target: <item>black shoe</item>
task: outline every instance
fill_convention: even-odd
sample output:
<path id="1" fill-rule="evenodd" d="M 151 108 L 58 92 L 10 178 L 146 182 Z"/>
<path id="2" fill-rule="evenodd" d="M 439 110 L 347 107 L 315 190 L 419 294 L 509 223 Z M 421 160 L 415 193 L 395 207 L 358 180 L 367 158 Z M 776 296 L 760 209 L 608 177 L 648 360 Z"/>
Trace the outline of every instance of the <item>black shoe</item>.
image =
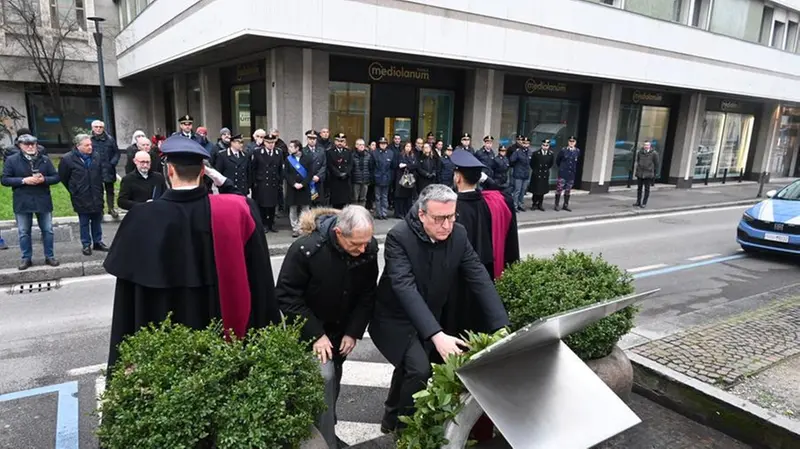
<path id="1" fill-rule="evenodd" d="M 397 430 L 397 426 L 390 424 L 385 418 L 381 420 L 381 425 L 380 429 L 381 433 L 385 434 L 389 434 L 393 433 Z"/>
<path id="2" fill-rule="evenodd" d="M 93 249 L 97 251 L 106 252 L 110 251 L 109 250 L 109 249 L 104 243 L 100 242 L 101 243 L 96 243 L 93 245 Z"/>
<path id="3" fill-rule="evenodd" d="M 569 207 L 569 205 L 565 203 L 562 209 L 565 211 L 571 212 L 572 211 Z"/>
<path id="4" fill-rule="evenodd" d="M 644 209 L 645 207 L 646 209 L 646 203 L 644 203 L 640 205 L 640 208 Z"/>
<path id="5" fill-rule="evenodd" d="M 53 258 L 46 258 L 45 260 L 45 264 L 50 266 L 55 267 L 59 266 L 60 264 L 57 259 Z"/>
<path id="6" fill-rule="evenodd" d="M 540 211 L 545 211 L 545 207 L 544 209 L 541 203 L 537 205 L 537 209 Z"/>
<path id="7" fill-rule="evenodd" d="M 112 218 L 117 219 L 119 218 L 119 214 L 115 209 L 111 209 L 110 208 L 109 213 L 112 217 Z"/>
<path id="8" fill-rule="evenodd" d="M 639 202 L 634 203 L 632 206 L 635 207 L 641 207 L 641 203 Z"/>
<path id="9" fill-rule="evenodd" d="M 269 232 L 276 233 L 280 232 L 279 231 L 275 229 L 274 225 L 269 227 Z"/>
<path id="10" fill-rule="evenodd" d="M 32 264 L 31 260 L 23 260 L 19 266 L 18 265 L 18 270 L 22 271 L 27 269 L 34 265 Z"/>
<path id="11" fill-rule="evenodd" d="M 83 255 L 88 256 L 92 255 L 92 248 L 89 246 L 85 246 L 87 247 L 83 247 L 82 252 Z"/>

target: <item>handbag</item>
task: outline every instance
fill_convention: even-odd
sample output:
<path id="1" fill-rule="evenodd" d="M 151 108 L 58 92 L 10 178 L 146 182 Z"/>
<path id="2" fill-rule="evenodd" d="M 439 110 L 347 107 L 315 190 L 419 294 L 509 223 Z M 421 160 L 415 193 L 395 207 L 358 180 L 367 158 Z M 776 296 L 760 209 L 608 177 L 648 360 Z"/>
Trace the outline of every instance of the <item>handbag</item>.
<path id="1" fill-rule="evenodd" d="M 412 188 L 415 186 L 416 182 L 415 176 L 406 169 L 405 170 L 399 181 L 400 186 L 404 188 Z"/>

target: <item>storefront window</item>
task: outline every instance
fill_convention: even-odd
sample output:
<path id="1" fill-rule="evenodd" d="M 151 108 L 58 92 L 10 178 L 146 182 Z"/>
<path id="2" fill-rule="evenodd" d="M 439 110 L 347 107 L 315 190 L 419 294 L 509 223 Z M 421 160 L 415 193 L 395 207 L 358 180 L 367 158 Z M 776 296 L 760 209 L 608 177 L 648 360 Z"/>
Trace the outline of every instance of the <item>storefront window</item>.
<path id="1" fill-rule="evenodd" d="M 562 147 L 566 146 L 568 136 L 577 134 L 580 114 L 580 101 L 572 100 L 533 97 L 524 97 L 522 105 L 522 123 L 520 130 L 523 134 L 529 137 L 533 148 L 539 148 L 541 141 L 545 139 L 550 139 L 552 148 L 557 151 Z M 557 172 L 555 166 L 551 174 L 551 181 L 555 183 Z"/>
<path id="2" fill-rule="evenodd" d="M 59 115 L 48 94 L 32 93 L 27 94 L 28 107 L 31 119 L 30 124 L 33 132 L 44 145 L 65 146 L 72 146 L 72 140 L 76 134 L 91 132 L 91 122 L 95 120 L 102 120 L 102 109 L 98 91 L 97 95 L 78 96 L 62 94 L 63 108 L 63 114 Z M 109 131 L 113 132 L 111 124 L 107 124 Z M 113 104 L 112 99 L 108 98 L 109 105 Z M 112 114 L 111 106 L 108 111 Z M 109 118 L 113 122 L 113 115 Z"/>
<path id="3" fill-rule="evenodd" d="M 443 140 L 445 145 L 451 144 L 454 100 L 455 95 L 452 91 L 448 91 L 428 89 L 420 89 L 419 121 L 418 130 L 421 135 L 432 131 L 437 140 Z"/>
<path id="4" fill-rule="evenodd" d="M 664 20 L 675 21 L 679 21 L 680 17 L 681 6 L 682 0 L 626 0 L 624 3 L 624 9 L 633 12 Z"/>
<path id="5" fill-rule="evenodd" d="M 755 2 L 751 0 L 714 0 L 712 7 L 710 26 L 710 31 L 753 42 L 758 42 L 759 40 L 764 8 L 763 2 Z"/>
<path id="6" fill-rule="evenodd" d="M 796 176 L 794 168 L 798 162 L 798 151 L 800 148 L 800 110 L 797 110 L 798 115 L 788 115 L 785 111 L 781 118 L 780 127 L 777 144 L 773 149 L 771 154 L 770 173 L 776 177 Z"/>
<path id="7" fill-rule="evenodd" d="M 755 116 L 742 114 L 715 112 L 706 112 L 701 139 L 696 156 L 694 178 L 705 178 L 707 173 L 710 178 L 727 176 L 728 177 L 739 177 L 746 163 Z"/>
<path id="8" fill-rule="evenodd" d="M 500 144 L 507 147 L 513 144 L 518 133 L 519 119 L 519 107 L 520 97 L 513 95 L 504 95 L 501 116 Z"/>
<path id="9" fill-rule="evenodd" d="M 330 82 L 329 87 L 330 98 L 329 115 L 330 131 L 334 133 L 343 132 L 348 136 L 348 145 L 352 146 L 357 138 L 367 138 L 369 126 L 370 85 L 366 84 L 342 82 Z"/>
<path id="10" fill-rule="evenodd" d="M 657 151 L 662 162 L 664 158 L 665 147 L 670 111 L 669 107 L 635 105 L 631 104 L 622 104 L 615 145 L 611 181 L 627 180 L 634 169 L 636 151 L 643 146 L 645 141 L 650 141 L 653 149 Z M 655 176 L 659 179 L 664 169 L 663 162 L 659 167 L 659 172 Z"/>
<path id="11" fill-rule="evenodd" d="M 246 142 L 251 139 L 250 133 L 251 127 L 251 109 L 250 84 L 238 85 L 231 88 L 232 115 L 231 122 L 233 125 L 232 134 L 241 134 Z"/>

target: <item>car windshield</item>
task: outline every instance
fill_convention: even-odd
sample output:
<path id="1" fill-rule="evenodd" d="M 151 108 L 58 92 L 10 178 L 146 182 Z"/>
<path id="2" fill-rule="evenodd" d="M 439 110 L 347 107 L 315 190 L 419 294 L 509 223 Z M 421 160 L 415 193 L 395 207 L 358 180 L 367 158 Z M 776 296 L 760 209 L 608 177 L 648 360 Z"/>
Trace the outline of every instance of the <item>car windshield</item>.
<path id="1" fill-rule="evenodd" d="M 776 194 L 775 198 L 786 200 L 793 200 L 797 201 L 800 200 L 800 179 L 782 189 Z"/>

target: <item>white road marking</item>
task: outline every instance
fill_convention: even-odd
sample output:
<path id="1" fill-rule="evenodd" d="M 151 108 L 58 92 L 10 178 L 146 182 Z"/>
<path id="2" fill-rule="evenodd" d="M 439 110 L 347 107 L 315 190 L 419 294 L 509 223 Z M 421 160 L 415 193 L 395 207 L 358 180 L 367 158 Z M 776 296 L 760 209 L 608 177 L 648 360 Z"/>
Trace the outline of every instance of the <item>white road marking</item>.
<path id="1" fill-rule="evenodd" d="M 365 362 L 357 361 L 345 361 L 343 369 L 342 384 L 345 385 L 368 387 L 389 388 L 394 367 L 388 363 Z"/>
<path id="2" fill-rule="evenodd" d="M 95 389 L 96 409 L 100 410 L 101 400 L 101 396 L 105 389 L 106 384 L 106 380 L 104 376 L 101 376 L 96 379 L 95 384 Z M 99 420 L 102 421 L 102 414 L 99 414 Z"/>
<path id="3" fill-rule="evenodd" d="M 721 254 L 717 253 L 712 253 L 714 254 L 709 254 L 696 256 L 688 258 L 687 260 L 692 262 L 705 260 L 710 259 L 721 256 Z"/>
<path id="4" fill-rule="evenodd" d="M 82 367 L 71 369 L 67 371 L 67 376 L 79 376 L 87 374 L 98 373 L 107 368 L 107 364 L 103 363 L 104 364 L 100 364 Z"/>
<path id="5" fill-rule="evenodd" d="M 632 273 L 636 273 L 653 270 L 663 268 L 669 266 L 666 264 L 656 264 L 654 265 L 650 265 L 632 268 L 626 270 L 627 272 Z"/>
<path id="6" fill-rule="evenodd" d="M 744 205 L 739 206 L 732 206 L 717 208 L 673 212 L 649 214 L 606 219 L 581 221 L 575 222 L 522 229 L 518 230 L 519 234 L 542 232 L 553 230 L 569 228 L 621 223 L 622 222 L 659 219 L 659 218 L 681 216 L 724 211 L 731 210 L 743 210 L 752 206 Z"/>
<path id="7" fill-rule="evenodd" d="M 380 437 L 383 435 L 380 430 L 380 424 L 376 424 L 360 422 L 339 421 L 336 424 L 335 428 L 337 436 L 343 441 L 350 445 L 354 445 Z"/>

